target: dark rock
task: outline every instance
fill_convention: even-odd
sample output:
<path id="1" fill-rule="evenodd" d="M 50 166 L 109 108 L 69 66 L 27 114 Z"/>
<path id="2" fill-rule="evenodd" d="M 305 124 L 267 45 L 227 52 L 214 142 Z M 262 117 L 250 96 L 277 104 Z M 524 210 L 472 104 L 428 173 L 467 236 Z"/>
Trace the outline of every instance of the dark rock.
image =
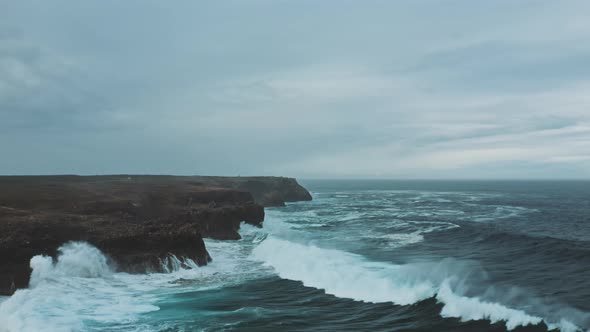
<path id="1" fill-rule="evenodd" d="M 267 207 L 274 206 L 284 206 L 286 202 L 308 201 L 312 200 L 312 195 L 293 178 L 279 177 L 235 177 L 231 178 L 223 177 L 189 177 L 193 180 L 199 183 L 207 185 L 212 185 L 227 188 L 231 188 L 251 193 L 256 203 L 260 204 Z"/>

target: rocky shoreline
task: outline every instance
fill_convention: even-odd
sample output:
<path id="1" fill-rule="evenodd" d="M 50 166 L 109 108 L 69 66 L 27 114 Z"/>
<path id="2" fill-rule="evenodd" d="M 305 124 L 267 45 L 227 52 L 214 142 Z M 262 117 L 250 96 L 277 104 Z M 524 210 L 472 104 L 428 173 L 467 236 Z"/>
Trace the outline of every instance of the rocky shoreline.
<path id="1" fill-rule="evenodd" d="M 260 227 L 264 223 L 264 206 L 282 206 L 287 202 L 311 200 L 311 195 L 292 178 L 274 177 L 248 177 L 154 176 L 116 175 L 112 176 L 22 176 L 0 177 L 0 295 L 10 295 L 15 289 L 27 287 L 30 274 L 29 260 L 34 256 L 42 254 L 55 257 L 59 246 L 68 241 L 85 241 L 97 247 L 109 257 L 118 270 L 136 273 L 162 270 L 161 260 L 171 255 L 193 259 L 198 265 L 206 265 L 211 259 L 203 241 L 203 237 L 225 240 L 235 240 L 241 238 L 238 232 L 241 221 Z"/>

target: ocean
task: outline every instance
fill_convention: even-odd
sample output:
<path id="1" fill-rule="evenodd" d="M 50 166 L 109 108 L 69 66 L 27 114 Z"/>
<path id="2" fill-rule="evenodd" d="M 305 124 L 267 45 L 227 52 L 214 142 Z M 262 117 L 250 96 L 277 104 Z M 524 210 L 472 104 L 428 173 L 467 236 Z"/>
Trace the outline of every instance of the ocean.
<path id="1" fill-rule="evenodd" d="M 293 203 L 281 208 L 267 208 L 263 229 L 242 225 L 240 241 L 205 240 L 214 262 L 204 267 L 187 268 L 181 258 L 169 257 L 172 268 L 166 273 L 135 275 L 115 272 L 99 250 L 85 243 L 64 243 L 57 263 L 46 257 L 36 256 L 30 261 L 33 270 L 30 289 L 17 291 L 12 297 L 0 299 L 0 332 L 139 331 L 502 331 L 585 331 L 590 329 L 590 181 L 357 181 L 310 180 L 301 182 L 313 194 L 313 201 Z"/>

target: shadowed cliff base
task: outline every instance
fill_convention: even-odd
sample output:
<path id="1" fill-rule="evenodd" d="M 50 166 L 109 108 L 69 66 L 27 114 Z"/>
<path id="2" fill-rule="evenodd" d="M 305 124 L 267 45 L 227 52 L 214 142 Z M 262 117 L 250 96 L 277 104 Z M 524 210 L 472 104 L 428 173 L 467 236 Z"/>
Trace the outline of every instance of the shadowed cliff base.
<path id="1" fill-rule="evenodd" d="M 161 260 L 171 255 L 191 259 L 199 265 L 206 265 L 211 259 L 203 241 L 203 237 L 225 240 L 235 240 L 240 238 L 238 231 L 242 221 L 261 228 L 264 217 L 264 206 L 280 206 L 292 201 L 311 200 L 311 195 L 293 179 L 278 177 L 200 177 L 114 175 L 110 176 L 22 176 L 0 177 L 0 294 L 11 294 L 14 289 L 27 286 L 30 273 L 29 261 L 33 256 L 42 254 L 55 257 L 57 248 L 67 241 L 86 241 L 96 246 L 112 259 L 118 270 L 137 273 L 162 270 Z"/>

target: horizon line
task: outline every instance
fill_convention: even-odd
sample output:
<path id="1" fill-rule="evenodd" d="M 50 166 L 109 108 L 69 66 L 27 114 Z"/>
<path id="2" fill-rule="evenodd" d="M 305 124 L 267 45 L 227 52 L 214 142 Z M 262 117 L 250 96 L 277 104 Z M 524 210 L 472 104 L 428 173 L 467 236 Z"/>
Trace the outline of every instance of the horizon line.
<path id="1" fill-rule="evenodd" d="M 590 178 L 540 178 L 509 178 L 495 178 L 491 177 L 487 178 L 451 178 L 412 178 L 390 177 L 365 177 L 361 176 L 347 177 L 301 177 L 289 175 L 207 175 L 193 174 L 189 175 L 185 174 L 145 173 L 116 173 L 94 174 L 85 174 L 63 173 L 61 174 L 0 174 L 0 177 L 45 177 L 76 176 L 84 177 L 103 176 L 168 176 L 189 177 L 193 176 L 198 177 L 290 177 L 298 180 L 309 181 L 323 180 L 326 181 L 590 181 Z"/>

